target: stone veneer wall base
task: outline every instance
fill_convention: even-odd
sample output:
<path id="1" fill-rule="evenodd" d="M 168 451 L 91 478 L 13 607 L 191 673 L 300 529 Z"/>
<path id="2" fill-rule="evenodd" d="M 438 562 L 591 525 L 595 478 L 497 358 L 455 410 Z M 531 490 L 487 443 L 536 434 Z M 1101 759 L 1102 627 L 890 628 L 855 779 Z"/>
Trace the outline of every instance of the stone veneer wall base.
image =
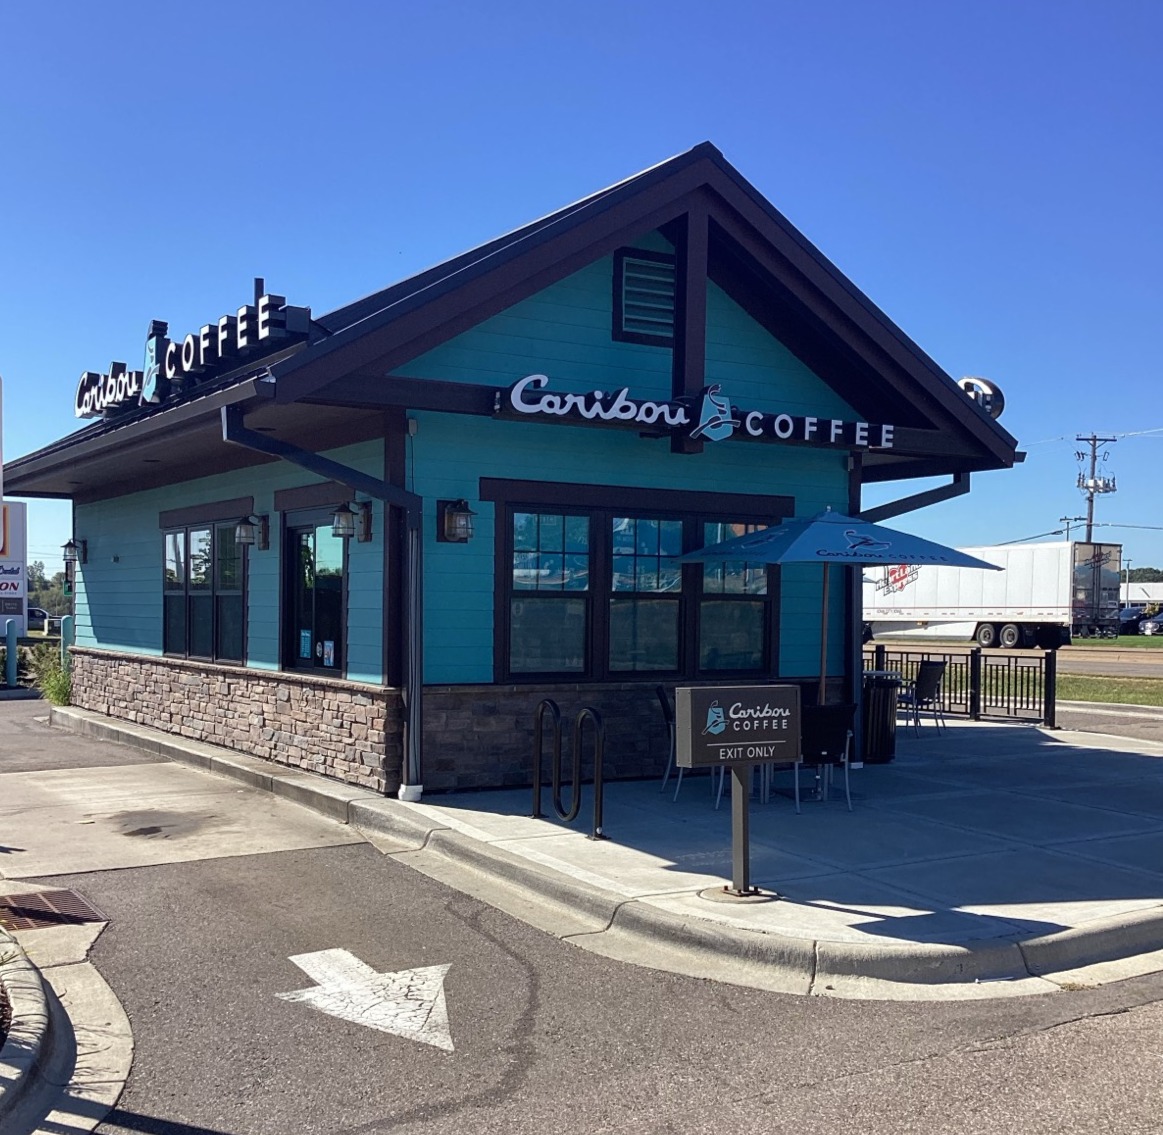
<path id="1" fill-rule="evenodd" d="M 80 708 L 306 770 L 388 794 L 396 794 L 401 782 L 403 750 L 403 704 L 400 690 L 290 672 L 269 671 L 74 646 L 72 702 Z M 568 762 L 574 721 L 582 707 L 596 708 L 603 717 L 606 734 L 604 777 L 609 780 L 662 776 L 668 754 L 668 736 L 653 682 L 577 684 L 426 686 L 423 695 L 423 783 L 425 792 L 494 787 L 525 787 L 532 783 L 533 715 L 541 699 L 551 698 L 559 705 L 563 722 L 563 751 Z M 583 779 L 592 777 L 592 735 L 588 728 L 584 740 Z M 548 785 L 550 740 L 547 736 L 543 776 Z M 840 682 L 829 678 L 830 696 L 839 697 Z"/>
<path id="2" fill-rule="evenodd" d="M 402 762 L 402 702 L 399 690 L 298 673 L 262 670 L 154 656 L 146 656 L 74 646 L 72 650 L 72 703 L 80 708 L 317 773 L 384 793 L 394 793 L 400 785 Z"/>

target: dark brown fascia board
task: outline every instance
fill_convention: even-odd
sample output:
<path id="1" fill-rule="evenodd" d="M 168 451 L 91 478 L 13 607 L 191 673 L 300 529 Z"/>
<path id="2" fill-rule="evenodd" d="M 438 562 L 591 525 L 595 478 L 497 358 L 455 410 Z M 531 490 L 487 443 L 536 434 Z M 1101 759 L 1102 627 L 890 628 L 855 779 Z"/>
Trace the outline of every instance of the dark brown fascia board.
<path id="1" fill-rule="evenodd" d="M 860 470 L 861 484 L 884 483 L 909 479 L 937 477 L 944 477 L 961 473 L 984 472 L 995 470 L 997 466 L 986 463 L 978 454 L 974 459 L 962 456 L 944 458 L 936 456 L 905 457 L 882 461 L 877 460 L 869 461 L 867 454 Z"/>
<path id="2" fill-rule="evenodd" d="M 408 293 L 388 307 L 313 345 L 272 368 L 278 380 L 278 401 L 302 401 L 335 377 L 390 357 L 402 363 L 424 352 L 425 334 L 441 328 L 441 342 L 647 232 L 657 229 L 688 211 L 691 195 L 698 192 L 713 168 L 705 152 L 692 151 L 602 199 L 452 275 L 446 275 L 426 289 Z"/>
<path id="3" fill-rule="evenodd" d="M 672 398 L 695 397 L 705 387 L 709 216 L 704 196 L 699 194 L 685 214 L 672 226 L 675 249 L 675 285 L 674 342 L 672 350 Z M 670 442 L 672 452 L 686 454 L 700 453 L 703 449 L 703 441 L 672 431 Z"/>
<path id="4" fill-rule="evenodd" d="M 374 410 L 392 409 L 421 410 L 491 417 L 497 416 L 497 399 L 502 387 L 397 376 L 381 376 L 374 374 L 355 374 L 336 381 L 308 402 Z M 981 460 L 980 449 L 966 444 L 959 444 L 939 431 L 896 426 L 892 456 L 904 459 L 927 458 L 945 458 L 951 463 L 967 460 Z M 632 424 L 621 426 L 599 421 L 589 422 L 558 419 L 538 424 L 564 428 L 636 430 L 645 436 L 650 432 Z M 781 444 L 799 447 L 811 447 L 812 443 L 790 440 Z M 740 443 L 765 444 L 761 441 L 741 438 Z M 658 438 L 669 436 L 668 431 L 658 430 Z M 939 473 L 952 472 L 951 468 L 940 468 Z M 977 468 L 993 468 L 989 463 Z M 838 447 L 835 452 L 846 452 Z"/>
<path id="5" fill-rule="evenodd" d="M 134 440 L 153 437 L 171 432 L 178 433 L 190 427 L 201 425 L 208 418 L 216 418 L 221 407 L 260 398 L 265 400 L 270 397 L 271 385 L 262 379 L 254 378 L 235 386 L 214 392 L 164 411 L 71 443 L 67 437 L 45 448 L 12 461 L 4 466 L 5 491 L 11 495 L 34 495 L 37 490 L 21 488 L 24 483 L 54 472 L 65 466 L 75 466 L 91 457 L 101 456 Z"/>
<path id="6" fill-rule="evenodd" d="M 639 231 L 665 227 L 669 222 L 658 214 L 643 225 L 640 218 L 626 234 L 609 235 L 598 245 L 572 249 L 569 259 L 550 258 L 533 279 L 520 273 L 504 295 L 491 290 L 498 282 L 490 280 L 476 305 L 472 305 L 457 293 L 457 305 L 449 320 L 442 322 L 433 309 L 421 309 L 410 319 L 391 329 L 399 345 L 392 353 L 365 363 L 361 370 L 370 372 L 390 370 L 518 301 L 619 247 Z M 955 426 L 962 427 L 984 415 L 932 361 L 927 361 L 929 373 L 920 377 L 906 372 L 898 359 L 890 358 L 864 335 L 845 336 L 846 348 L 856 354 L 872 374 L 889 381 L 899 397 L 906 400 L 932 393 L 934 373 L 939 389 L 952 392 L 952 407 L 941 407 Z M 833 304 L 820 294 L 785 257 L 773 255 L 772 245 L 720 204 L 714 220 L 728 222 L 722 227 L 758 261 L 761 268 L 786 285 L 789 277 L 799 283 L 795 300 L 835 333 L 836 325 L 852 330 L 851 320 L 844 319 Z M 1005 432 L 991 423 L 986 435 L 993 460 L 982 467 L 1012 464 L 1013 456 L 999 437 Z M 702 210 L 710 195 L 695 189 L 688 197 L 662 210 L 679 216 Z M 427 331 L 417 338 L 413 333 L 420 322 L 427 323 Z M 920 451 L 929 455 L 935 450 L 928 444 L 921 444 Z M 793 252 L 802 248 L 802 238 L 794 243 Z M 982 439 L 977 430 L 970 430 L 979 444 Z M 945 440 L 941 451 L 950 452 L 949 441 Z M 319 401 L 329 401 L 325 392 L 320 391 Z"/>
<path id="7" fill-rule="evenodd" d="M 728 240 L 725 236 L 717 241 L 709 267 L 709 279 L 727 293 L 743 310 L 823 381 L 829 385 L 865 419 L 892 422 L 899 425 L 925 429 L 928 420 L 912 401 L 908 400 L 894 387 L 882 382 L 869 365 L 823 326 L 821 321 L 802 311 L 797 301 L 782 285 L 762 278 L 762 270 L 727 248 Z"/>
<path id="8" fill-rule="evenodd" d="M 511 246 L 573 218 L 583 210 L 590 210 L 614 197 L 624 197 L 636 189 L 652 183 L 686 162 L 719 155 L 719 151 L 710 142 L 703 142 L 685 152 L 638 173 L 575 202 L 417 274 L 338 309 L 315 318 L 314 322 L 332 335 L 392 305 L 401 299 L 425 289 L 445 278 L 459 273 Z"/>
<path id="9" fill-rule="evenodd" d="M 209 523 L 240 519 L 254 514 L 254 501 L 252 496 L 248 496 L 183 507 L 178 509 L 161 511 L 158 515 L 158 527 L 162 529 L 186 527 L 203 523 Z"/>
<path id="10" fill-rule="evenodd" d="M 654 231 L 683 213 L 693 200 L 689 197 L 662 205 L 656 212 L 637 219 L 620 228 L 587 228 L 582 236 L 599 238 L 593 244 L 580 243 L 564 254 L 561 248 L 535 250 L 520 271 L 513 270 L 499 278 L 471 283 L 464 290 L 444 297 L 423 308 L 413 311 L 363 344 L 353 344 L 342 360 L 345 369 L 339 369 L 335 358 L 321 360 L 320 373 L 332 375 L 301 398 L 293 397 L 292 388 L 279 378 L 277 399 L 282 402 L 314 400 L 324 402 L 326 384 L 351 370 L 385 375 L 494 315 L 539 292 L 650 231 Z"/>
<path id="11" fill-rule="evenodd" d="M 967 431 L 992 454 L 994 467 L 1012 464 L 1015 441 L 969 400 L 943 371 L 904 335 L 768 204 L 756 205 L 757 192 L 724 163 L 716 152 L 705 154 L 706 162 L 687 169 L 688 175 L 708 172 L 720 200 L 712 215 L 722 228 L 760 262 L 761 267 L 797 295 L 795 299 L 857 352 L 867 366 L 906 399 L 931 400 L 957 426 Z M 387 328 L 385 339 L 395 339 L 394 350 L 373 359 L 371 343 L 359 349 L 359 368 L 386 372 L 609 252 L 637 234 L 666 226 L 687 204 L 696 211 L 709 196 L 698 186 L 687 185 L 689 201 L 675 202 L 650 218 L 629 219 L 627 235 L 586 244 L 587 226 L 573 233 L 572 249 L 540 243 L 541 264 L 508 263 L 510 280 L 498 280 L 490 273 L 477 279 L 475 294 L 448 293 L 451 310 L 443 314 L 432 305 L 416 307 Z M 624 203 L 617 220 L 631 217 L 643 203 L 635 198 Z M 293 367 L 310 363 L 310 349 L 283 365 Z M 280 400 L 295 396 L 284 378 L 279 391 Z M 667 183 L 654 187 L 664 197 Z M 737 216 L 741 208 L 752 214 L 748 218 Z"/>
<path id="12" fill-rule="evenodd" d="M 273 510 L 277 513 L 313 508 L 331 508 L 352 501 L 355 496 L 355 490 L 350 487 L 334 481 L 328 481 L 274 491 L 273 498 Z"/>
<path id="13" fill-rule="evenodd" d="M 877 382 L 888 387 L 895 398 L 906 400 L 923 419 L 930 422 L 951 421 L 960 426 L 960 419 L 952 418 L 935 399 L 929 382 L 910 374 L 851 323 L 833 301 L 801 273 L 783 253 L 741 219 L 720 209 L 715 218 L 720 241 L 730 249 L 726 255 L 746 272 L 775 280 L 789 303 L 800 312 L 799 318 L 826 330 L 835 349 L 844 351 L 857 369 L 874 376 Z M 724 267 L 720 258 L 716 267 L 721 271 Z"/>
<path id="14" fill-rule="evenodd" d="M 399 408 L 492 416 L 496 411 L 496 387 L 467 383 L 422 379 L 376 373 L 358 372 L 337 379 L 315 395 L 302 401 L 323 405 L 379 409 Z"/>
<path id="15" fill-rule="evenodd" d="M 1013 450 L 1018 442 L 970 400 L 941 368 L 793 226 L 719 154 L 708 158 L 722 175 L 713 179 L 712 188 L 752 232 L 748 233 L 736 224 L 723 226 L 746 246 L 764 244 L 777 249 L 788 265 L 833 305 L 849 324 L 930 394 L 942 407 L 999 457 Z"/>
<path id="16" fill-rule="evenodd" d="M 767 519 L 792 515 L 794 511 L 794 497 L 782 495 L 743 494 L 696 490 L 662 489 L 645 489 L 620 485 L 605 485 L 569 482 L 553 482 L 481 477 L 478 485 L 479 499 L 498 503 L 611 509 L 660 510 L 671 513 L 702 512 L 740 519 Z"/>

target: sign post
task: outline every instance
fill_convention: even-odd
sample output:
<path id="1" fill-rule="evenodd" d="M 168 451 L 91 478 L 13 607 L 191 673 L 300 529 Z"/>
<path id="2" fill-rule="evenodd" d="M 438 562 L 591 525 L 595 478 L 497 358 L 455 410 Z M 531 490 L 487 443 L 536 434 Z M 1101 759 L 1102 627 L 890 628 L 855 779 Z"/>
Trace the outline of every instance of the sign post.
<path id="1" fill-rule="evenodd" d="M 737 687 L 680 687 L 676 689 L 677 765 L 682 768 L 729 768 L 732 776 L 732 884 L 724 890 L 737 897 L 755 896 L 758 892 L 750 883 L 749 848 L 749 800 L 751 771 L 754 764 L 800 762 L 800 688 L 794 685 L 757 685 Z"/>

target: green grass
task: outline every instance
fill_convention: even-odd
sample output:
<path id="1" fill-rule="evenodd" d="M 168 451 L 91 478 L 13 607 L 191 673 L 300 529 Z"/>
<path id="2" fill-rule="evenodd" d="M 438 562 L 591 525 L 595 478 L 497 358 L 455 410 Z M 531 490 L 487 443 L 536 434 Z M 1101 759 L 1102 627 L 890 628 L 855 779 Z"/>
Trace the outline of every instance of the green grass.
<path id="1" fill-rule="evenodd" d="M 1074 638 L 1072 648 L 1086 650 L 1156 650 L 1163 649 L 1163 635 L 1147 636 L 1121 636 L 1111 639 L 1090 639 Z M 864 650 L 870 650 L 876 645 L 883 645 L 890 650 L 906 647 L 917 651 L 946 646 L 955 646 L 967 649 L 975 647 L 976 643 L 965 638 L 908 639 L 885 636 L 865 645 Z M 1071 647 L 1063 648 L 1069 654 Z"/>
<path id="2" fill-rule="evenodd" d="M 1118 678 L 1078 675 L 1058 673 L 1056 694 L 1059 700 L 1101 702 L 1134 705 L 1163 706 L 1163 679 L 1143 678 Z"/>
<path id="3" fill-rule="evenodd" d="M 1144 636 L 1138 635 L 1118 636 L 1114 639 L 1074 639 L 1073 646 L 1088 649 L 1137 649 L 1146 650 L 1163 649 L 1163 635 Z"/>

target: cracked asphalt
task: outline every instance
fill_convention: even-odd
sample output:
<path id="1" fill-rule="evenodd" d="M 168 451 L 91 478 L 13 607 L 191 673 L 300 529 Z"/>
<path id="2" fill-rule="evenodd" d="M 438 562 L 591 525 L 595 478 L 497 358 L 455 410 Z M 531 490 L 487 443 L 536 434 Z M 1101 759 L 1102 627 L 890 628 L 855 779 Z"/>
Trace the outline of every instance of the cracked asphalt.
<path id="1" fill-rule="evenodd" d="M 390 861 L 365 844 L 61 877 L 98 903 L 113 919 L 91 957 L 125 1005 L 137 1042 L 134 1069 L 117 1109 L 97 1131 L 241 1135 L 473 1132 L 615 1131 L 646 1132 L 1134 1132 L 1159 1131 L 1159 1067 L 1163 1052 L 1163 976 L 1055 996 L 967 1003 L 872 1003 L 780 996 L 626 966 L 571 947 Z M 290 955 L 339 946 L 381 972 L 447 963 L 446 992 L 454 1053 L 353 1025 L 276 996 L 305 984 Z"/>
<path id="2" fill-rule="evenodd" d="M 341 828 L 307 846 L 203 857 L 193 841 L 140 830 L 158 825 L 136 816 L 106 832 L 107 870 L 77 849 L 73 869 L 35 881 L 77 889 L 112 920 L 89 956 L 128 1012 L 136 1045 L 133 1067 L 118 1105 L 96 1129 L 105 1135 L 416 1135 L 420 1133 L 647 1132 L 697 1133 L 1106 1132 L 1159 1132 L 1159 1071 L 1163 1053 L 1163 974 L 1057 995 L 989 1001 L 912 1003 L 863 1002 L 779 995 L 634 967 L 568 945 L 397 863 Z M 309 985 L 291 956 L 344 949 L 379 973 L 448 965 L 444 983 L 453 1052 L 348 1022 L 277 995 Z M 31 772 L 104 769 L 115 785 L 131 765 L 152 778 L 157 770 L 121 748 L 42 729 L 23 711 L 8 721 L 24 755 L 10 784 Z M 259 799 L 206 775 L 206 789 L 227 818 L 254 814 Z M 140 866 L 141 848 L 156 850 L 160 861 Z M 133 853 L 117 861 L 118 839 Z"/>

